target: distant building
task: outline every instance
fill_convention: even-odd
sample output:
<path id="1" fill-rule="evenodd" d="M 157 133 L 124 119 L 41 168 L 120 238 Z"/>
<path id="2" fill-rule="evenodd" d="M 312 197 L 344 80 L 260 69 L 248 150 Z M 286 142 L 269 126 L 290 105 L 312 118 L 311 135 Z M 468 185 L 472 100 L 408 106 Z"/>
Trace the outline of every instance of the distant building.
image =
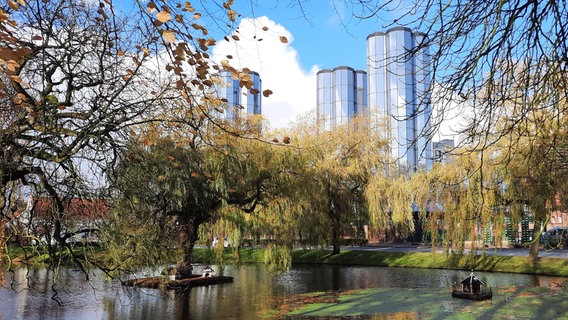
<path id="1" fill-rule="evenodd" d="M 59 212 L 54 198 L 50 197 L 33 197 L 28 199 L 27 203 L 21 208 L 16 221 L 13 221 L 9 228 L 8 232 L 14 235 L 14 240 L 25 243 L 32 239 L 45 241 L 52 236 L 53 230 L 53 221 L 58 220 L 61 222 L 62 232 L 70 237 L 68 241 L 79 241 L 86 240 L 90 242 L 94 242 L 98 241 L 93 235 L 100 223 L 110 218 L 110 205 L 106 200 L 97 198 L 62 198 L 63 212 Z M 28 235 L 23 238 L 22 235 Z"/>
<path id="2" fill-rule="evenodd" d="M 433 160 L 434 162 L 438 162 L 447 163 L 449 160 L 449 153 L 454 147 L 454 140 L 452 139 L 444 139 L 437 142 L 433 142 Z"/>
<path id="3" fill-rule="evenodd" d="M 239 114 L 258 115 L 262 114 L 262 81 L 259 74 L 253 71 L 249 72 L 248 75 L 251 79 L 252 85 L 248 89 L 241 81 L 241 79 L 234 79 L 230 71 L 223 71 L 219 73 L 219 84 L 216 85 L 214 94 L 219 98 L 226 100 L 224 113 L 223 117 L 226 119 L 234 119 L 239 116 Z"/>
<path id="4" fill-rule="evenodd" d="M 413 32 L 407 28 L 396 27 L 384 32 L 371 33 L 367 38 L 367 71 L 357 70 L 347 66 L 320 70 L 317 74 L 317 115 L 326 130 L 332 129 L 336 126 L 347 123 L 350 118 L 365 112 L 377 117 L 376 121 L 387 122 L 386 137 L 390 142 L 391 154 L 403 172 L 413 172 L 420 169 L 431 169 L 433 157 L 432 152 L 430 119 L 431 115 L 430 92 L 431 77 L 429 49 L 419 46 L 427 36 L 423 33 Z"/>
<path id="5" fill-rule="evenodd" d="M 322 123 L 325 130 L 330 130 L 334 128 L 338 125 L 346 124 L 353 117 L 367 108 L 367 73 L 362 70 L 356 70 L 347 66 L 342 66 L 331 69 L 320 70 L 317 74 L 317 117 Z"/>
<path id="6" fill-rule="evenodd" d="M 420 169 L 430 169 L 432 165 L 431 133 L 430 122 L 431 114 L 430 95 L 429 91 L 431 81 L 430 58 L 428 49 L 419 46 L 426 37 L 424 33 L 414 32 L 407 28 L 397 27 L 384 32 L 377 32 L 370 34 L 367 38 L 367 63 L 369 102 L 369 107 L 373 114 L 389 119 L 387 134 L 390 141 L 391 155 L 396 159 L 400 167 L 404 167 L 410 172 Z"/>

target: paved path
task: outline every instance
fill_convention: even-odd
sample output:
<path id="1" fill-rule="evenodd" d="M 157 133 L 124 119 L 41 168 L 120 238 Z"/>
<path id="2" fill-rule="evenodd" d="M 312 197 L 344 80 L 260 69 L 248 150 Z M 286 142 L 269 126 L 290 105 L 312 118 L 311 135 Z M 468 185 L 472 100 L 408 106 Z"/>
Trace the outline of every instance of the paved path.
<path id="1" fill-rule="evenodd" d="M 379 251 L 392 252 L 431 252 L 433 248 L 423 245 L 417 245 L 395 244 L 391 245 L 387 244 L 382 244 L 378 245 L 372 245 L 360 247 L 352 247 L 348 246 L 340 248 L 343 250 Z M 512 256 L 529 256 L 529 248 L 489 248 L 485 250 L 487 255 Z M 539 252 L 539 257 L 561 258 L 568 259 L 568 250 L 562 249 L 545 250 L 541 249 Z M 437 248 L 436 252 L 442 252 L 442 248 Z M 481 254 L 483 250 L 479 249 L 476 253 Z M 466 248 L 466 252 L 470 252 L 470 250 Z"/>

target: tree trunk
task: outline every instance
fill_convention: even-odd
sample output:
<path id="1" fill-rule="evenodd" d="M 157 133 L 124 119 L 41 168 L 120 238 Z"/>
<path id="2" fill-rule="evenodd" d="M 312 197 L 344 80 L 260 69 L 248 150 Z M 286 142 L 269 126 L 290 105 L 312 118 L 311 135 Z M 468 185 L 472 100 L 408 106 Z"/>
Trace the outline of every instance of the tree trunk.
<path id="1" fill-rule="evenodd" d="M 193 218 L 188 215 L 178 215 L 179 226 L 178 241 L 179 246 L 178 253 L 178 257 L 176 267 L 176 279 L 181 279 L 190 277 L 192 274 L 192 268 L 191 264 L 192 260 L 192 253 L 197 237 L 197 229 L 199 226 Z"/>
<path id="2" fill-rule="evenodd" d="M 340 224 L 339 220 L 340 220 L 338 215 L 336 211 L 331 211 L 330 214 L 332 222 L 332 238 L 333 250 L 332 254 L 339 254 L 340 252 L 340 242 L 341 238 L 340 233 Z"/>
<path id="3" fill-rule="evenodd" d="M 540 205 L 534 206 L 534 226 L 532 232 L 532 241 L 530 245 L 529 257 L 529 261 L 533 263 L 537 262 L 539 258 L 538 254 L 539 254 L 540 243 L 541 229 L 543 223 L 546 219 L 547 215 L 547 210 L 544 204 Z"/>

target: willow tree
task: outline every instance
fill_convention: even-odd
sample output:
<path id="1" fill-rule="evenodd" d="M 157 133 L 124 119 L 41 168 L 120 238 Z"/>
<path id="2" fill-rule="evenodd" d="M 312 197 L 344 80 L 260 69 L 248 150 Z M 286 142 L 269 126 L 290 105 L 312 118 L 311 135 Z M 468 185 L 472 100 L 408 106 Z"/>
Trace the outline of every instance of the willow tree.
<path id="1" fill-rule="evenodd" d="M 117 170 L 113 186 L 119 194 L 114 209 L 116 214 L 115 227 L 108 230 L 117 230 L 109 240 L 116 245 L 109 251 L 116 255 L 118 261 L 135 266 L 158 265 L 166 258 L 177 256 L 176 272 L 182 277 L 191 276 L 191 256 L 193 247 L 197 239 L 199 226 L 214 217 L 216 211 L 226 202 L 230 200 L 229 193 L 234 186 L 228 184 L 228 177 L 241 175 L 232 166 L 231 159 L 224 154 L 205 147 L 185 148 L 168 139 L 164 139 L 149 146 L 143 145 L 133 145 Z M 168 248 L 176 253 L 167 252 Z M 128 261 L 129 257 L 136 261 Z"/>
<path id="2" fill-rule="evenodd" d="M 226 235 L 234 246 L 238 247 L 242 239 L 253 229 L 281 246 L 290 245 L 292 227 L 286 225 L 295 223 L 293 207 L 285 193 L 289 185 L 286 181 L 290 176 L 284 164 L 289 163 L 282 146 L 268 143 L 260 139 L 259 126 L 253 125 L 244 131 L 233 125 L 230 133 L 210 126 L 211 131 L 206 139 L 202 136 L 193 140 L 184 139 L 182 135 L 192 134 L 181 132 L 143 138 L 132 144 L 131 148 L 114 172 L 113 186 L 117 197 L 114 223 L 106 229 L 109 241 L 114 245 L 110 251 L 114 256 L 113 265 L 136 266 L 161 266 L 170 259 L 177 259 L 176 272 L 182 277 L 191 276 L 192 250 L 199 237 L 213 234 L 199 228 L 205 228 L 220 237 L 221 249 Z M 279 263 L 289 266 L 289 253 L 283 261 L 269 260 L 272 264 Z M 255 132 L 244 132 L 252 128 Z M 238 130 L 240 135 L 233 134 Z"/>
<path id="3" fill-rule="evenodd" d="M 428 200 L 429 192 L 429 182 L 424 172 L 418 172 L 410 176 L 402 175 L 397 177 L 381 174 L 377 174 L 373 175 L 365 191 L 365 198 L 368 203 L 371 226 L 378 230 L 383 230 L 390 234 L 389 238 L 396 239 L 402 239 L 406 240 L 417 232 L 421 234 L 421 224 L 426 218 L 427 209 L 429 208 Z"/>
<path id="4" fill-rule="evenodd" d="M 366 117 L 356 117 L 346 124 L 336 126 L 333 130 L 323 132 L 317 123 L 302 123 L 295 128 L 293 138 L 297 143 L 298 151 L 301 155 L 301 167 L 298 173 L 302 178 L 297 191 L 297 202 L 303 206 L 305 222 L 300 230 L 302 238 L 309 242 L 322 242 L 318 239 L 330 241 L 333 246 L 333 253 L 339 253 L 342 239 L 345 232 L 349 230 L 349 236 L 353 236 L 353 225 L 357 226 L 357 220 L 366 224 L 368 219 L 363 193 L 372 174 L 384 170 L 383 165 L 386 161 L 386 142 L 376 127 Z M 361 232 L 362 225 L 359 223 L 357 232 Z"/>
<path id="5" fill-rule="evenodd" d="M 538 258 L 538 251 L 540 244 L 540 236 L 550 217 L 551 211 L 556 210 L 563 210 L 567 209 L 565 192 L 568 173 L 566 166 L 566 152 L 568 144 L 568 137 L 565 125 L 566 117 L 566 112 L 556 113 L 558 105 L 553 108 L 546 106 L 535 108 L 525 120 L 517 123 L 510 133 L 510 139 L 502 142 L 496 152 L 499 156 L 497 165 L 501 165 L 505 184 L 505 197 L 510 205 L 512 215 L 518 218 L 528 209 L 534 221 L 530 246 L 530 258 L 535 262 Z M 514 109 L 509 118 L 503 120 L 506 126 L 516 119 Z M 556 103 L 560 105 L 565 105 L 565 99 Z"/>

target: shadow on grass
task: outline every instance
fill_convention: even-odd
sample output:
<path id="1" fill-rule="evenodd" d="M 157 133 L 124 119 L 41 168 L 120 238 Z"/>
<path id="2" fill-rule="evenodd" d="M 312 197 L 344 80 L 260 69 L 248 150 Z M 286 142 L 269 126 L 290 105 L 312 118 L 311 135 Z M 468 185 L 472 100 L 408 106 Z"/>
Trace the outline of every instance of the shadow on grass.
<path id="1" fill-rule="evenodd" d="M 482 301 L 474 301 L 452 298 L 448 290 L 440 288 L 433 289 L 421 288 L 410 289 L 388 288 L 367 289 L 341 293 L 319 293 L 315 295 L 310 295 L 305 304 L 301 303 L 296 304 L 296 309 L 279 313 L 279 316 L 288 319 L 518 319 L 568 319 L 568 302 L 565 289 L 557 289 L 534 287 L 502 288 L 494 290 L 494 300 Z M 319 301 L 320 298 L 329 299 Z"/>

